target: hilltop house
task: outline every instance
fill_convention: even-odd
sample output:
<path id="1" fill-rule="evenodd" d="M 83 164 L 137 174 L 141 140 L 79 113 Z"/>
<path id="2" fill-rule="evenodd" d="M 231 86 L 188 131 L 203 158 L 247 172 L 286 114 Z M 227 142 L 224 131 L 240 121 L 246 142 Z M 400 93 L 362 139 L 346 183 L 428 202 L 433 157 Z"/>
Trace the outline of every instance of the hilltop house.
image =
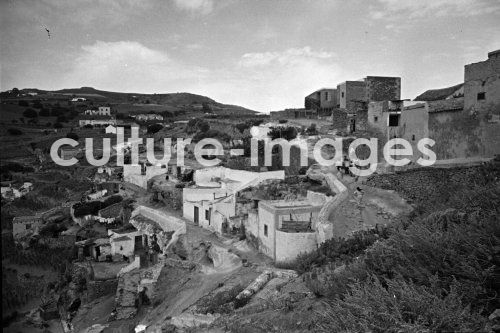
<path id="1" fill-rule="evenodd" d="M 91 109 L 84 111 L 85 116 L 86 115 L 90 115 L 95 116 L 93 115 L 106 116 L 111 116 L 111 109 L 110 107 L 100 106 L 97 110 L 93 110 Z"/>
<path id="2" fill-rule="evenodd" d="M 105 133 L 108 134 L 116 134 L 117 132 L 116 126 L 111 125 L 107 125 L 109 126 L 105 127 Z"/>
<path id="3" fill-rule="evenodd" d="M 413 150 L 413 157 L 409 157 L 413 162 L 423 156 L 417 148 L 417 144 L 420 139 L 429 138 L 435 141 L 432 151 L 436 154 L 438 163 L 457 163 L 461 161 L 481 160 L 483 158 L 490 158 L 500 153 L 498 142 L 500 141 L 500 79 L 500 50 L 488 53 L 488 59 L 482 62 L 465 65 L 464 83 L 444 89 L 429 90 L 418 96 L 414 102 L 389 99 L 368 104 L 367 118 L 369 127 L 382 133 L 385 140 L 396 138 L 402 138 L 411 143 Z"/>
<path id="4" fill-rule="evenodd" d="M 158 114 L 139 114 L 135 116 L 135 120 L 138 121 L 155 121 L 155 120 L 159 121 L 163 121 L 163 116 Z"/>

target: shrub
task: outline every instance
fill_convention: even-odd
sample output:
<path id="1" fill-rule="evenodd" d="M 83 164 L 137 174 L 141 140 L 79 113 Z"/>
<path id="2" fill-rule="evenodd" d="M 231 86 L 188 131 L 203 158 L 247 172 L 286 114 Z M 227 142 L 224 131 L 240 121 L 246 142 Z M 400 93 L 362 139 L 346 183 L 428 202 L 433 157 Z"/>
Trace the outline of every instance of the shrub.
<path id="1" fill-rule="evenodd" d="M 53 127 L 57 129 L 63 128 L 63 125 L 59 122 L 55 122 Z"/>
<path id="2" fill-rule="evenodd" d="M 163 129 L 163 126 L 160 124 L 152 124 L 147 127 L 147 133 L 152 134 L 156 133 L 162 129 Z"/>
<path id="3" fill-rule="evenodd" d="M 331 302 L 325 311 L 319 314 L 317 322 L 318 330 L 334 332 L 346 331 L 351 332 L 370 331 L 375 332 L 397 332 L 401 331 L 412 332 L 430 331 L 434 332 L 445 331 L 473 331 L 482 330 L 486 322 L 484 318 L 473 312 L 463 301 L 457 288 L 453 286 L 448 294 L 442 295 L 439 286 L 424 287 L 411 282 L 407 282 L 401 279 L 387 280 L 382 281 L 373 276 L 368 282 L 352 284 L 344 299 Z"/>
<path id="4" fill-rule="evenodd" d="M 38 113 L 33 109 L 29 108 L 30 109 L 26 109 L 23 113 L 23 116 L 27 118 L 34 118 L 38 117 Z"/>
<path id="5" fill-rule="evenodd" d="M 292 126 L 288 126 L 286 127 L 271 127 L 269 132 L 268 135 L 271 139 L 275 139 L 282 138 L 289 141 L 294 139 L 296 138 L 298 133 L 296 128 Z"/>
<path id="6" fill-rule="evenodd" d="M 68 133 L 67 133 L 66 137 L 69 138 L 73 139 L 73 140 L 77 141 L 79 140 L 79 136 L 75 133 L 74 132 L 70 132 Z"/>
<path id="7" fill-rule="evenodd" d="M 50 115 L 50 110 L 46 108 L 42 108 L 39 112 L 39 116 L 42 117 L 49 117 Z"/>
<path id="8" fill-rule="evenodd" d="M 24 134 L 22 131 L 16 128 L 10 128 L 7 130 L 10 135 L 14 136 L 18 136 Z"/>
<path id="9" fill-rule="evenodd" d="M 306 133 L 309 135 L 317 135 L 318 133 L 316 126 L 316 125 L 317 124 L 313 123 L 306 129 Z"/>

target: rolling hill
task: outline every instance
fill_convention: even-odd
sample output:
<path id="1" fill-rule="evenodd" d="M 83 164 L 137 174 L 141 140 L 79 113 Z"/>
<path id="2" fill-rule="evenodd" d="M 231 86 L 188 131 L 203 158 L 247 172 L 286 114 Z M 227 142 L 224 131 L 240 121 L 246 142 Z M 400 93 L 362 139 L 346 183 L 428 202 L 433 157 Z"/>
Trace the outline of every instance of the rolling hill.
<path id="1" fill-rule="evenodd" d="M 258 112 L 239 106 L 220 103 L 208 97 L 185 92 L 158 94 L 127 93 L 121 92 L 115 92 L 100 90 L 90 87 L 83 87 L 79 88 L 71 88 L 52 91 L 42 90 L 34 88 L 30 89 L 22 89 L 15 93 L 11 91 L 0 92 L 0 99 L 3 101 L 15 99 L 40 100 L 57 100 L 66 101 L 74 97 L 83 97 L 91 101 L 98 103 L 106 103 L 112 106 L 116 105 L 118 109 L 127 108 L 131 106 L 146 106 L 152 110 L 162 109 L 175 112 L 176 111 L 194 109 L 203 110 L 208 108 L 217 113 L 248 115 L 257 114 Z M 36 94 L 33 96 L 27 93 Z"/>

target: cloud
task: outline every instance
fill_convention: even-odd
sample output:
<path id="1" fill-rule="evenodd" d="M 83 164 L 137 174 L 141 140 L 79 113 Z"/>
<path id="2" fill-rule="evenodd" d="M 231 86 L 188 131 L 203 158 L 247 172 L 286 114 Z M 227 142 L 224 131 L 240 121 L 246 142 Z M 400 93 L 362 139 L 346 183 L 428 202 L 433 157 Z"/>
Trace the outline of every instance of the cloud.
<path id="1" fill-rule="evenodd" d="M 340 81 L 341 68 L 334 60 L 335 54 L 328 52 L 314 50 L 307 46 L 302 48 L 292 48 L 280 51 L 243 54 L 237 62 L 235 68 L 225 73 L 218 81 L 208 84 L 205 88 L 210 95 L 221 100 L 253 108 L 259 111 L 268 111 L 294 107 L 303 107 L 303 100 L 304 96 L 315 90 L 324 86 L 332 86 Z"/>
<path id="2" fill-rule="evenodd" d="M 205 15 L 210 13 L 213 11 L 214 7 L 214 1 L 212 0 L 174 0 L 175 5 L 180 9 L 183 10 L 193 13 L 197 13 Z"/>
<path id="3" fill-rule="evenodd" d="M 82 46 L 82 53 L 76 58 L 73 66 L 63 79 L 63 86 L 92 86 L 104 89 L 111 89 L 119 91 L 150 92 L 160 92 L 179 91 L 190 86 L 190 82 L 202 79 L 207 75 L 208 70 L 195 66 L 188 66 L 178 61 L 172 59 L 164 52 L 151 49 L 137 42 L 130 41 L 108 42 L 98 41 L 92 45 Z"/>
<path id="4" fill-rule="evenodd" d="M 297 63 L 301 63 L 315 59 L 327 59 L 333 57 L 333 53 L 321 51 L 323 52 L 312 51 L 310 47 L 308 46 L 302 48 L 291 48 L 282 52 L 247 53 L 242 56 L 239 64 L 244 67 L 248 67 L 268 65 L 275 63 L 282 65 L 293 65 Z"/>
<path id="5" fill-rule="evenodd" d="M 1 10 L 9 13 L 4 17 L 8 26 L 19 20 L 36 23 L 34 24 L 51 27 L 55 25 L 69 25 L 90 26 L 96 24 L 102 24 L 114 26 L 128 21 L 131 16 L 138 16 L 151 10 L 154 5 L 153 0 L 73 0 L 69 1 L 49 0 L 30 1 L 28 0 L 21 0 L 13 2 L 0 2 Z"/>
<path id="6" fill-rule="evenodd" d="M 451 16 L 466 17 L 495 12 L 500 11 L 500 3 L 488 0 L 403 0 L 378 0 L 380 6 L 372 7 L 370 13 L 370 17 L 376 20 L 384 18 L 387 19 L 394 18 L 394 14 L 404 15 L 411 19 L 433 16 L 436 17 Z"/>

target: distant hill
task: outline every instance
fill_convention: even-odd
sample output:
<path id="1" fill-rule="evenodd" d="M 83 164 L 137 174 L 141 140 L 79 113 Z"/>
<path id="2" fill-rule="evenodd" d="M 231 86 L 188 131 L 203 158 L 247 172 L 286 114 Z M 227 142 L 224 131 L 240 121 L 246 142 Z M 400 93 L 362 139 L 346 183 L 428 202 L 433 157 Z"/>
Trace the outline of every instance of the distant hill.
<path id="1" fill-rule="evenodd" d="M 197 109 L 201 111 L 211 110 L 217 113 L 226 113 L 247 115 L 256 114 L 259 112 L 239 106 L 220 103 L 208 97 L 184 92 L 176 93 L 154 94 L 131 93 L 115 92 L 99 90 L 91 87 L 82 87 L 80 88 L 72 88 L 53 91 L 49 91 L 32 88 L 19 90 L 14 93 L 11 91 L 1 92 L 0 97 L 2 100 L 9 99 L 55 99 L 68 100 L 73 97 L 82 97 L 96 102 L 121 105 L 150 105 L 152 109 L 158 109 L 163 108 L 167 110 L 172 111 L 191 109 Z"/>

